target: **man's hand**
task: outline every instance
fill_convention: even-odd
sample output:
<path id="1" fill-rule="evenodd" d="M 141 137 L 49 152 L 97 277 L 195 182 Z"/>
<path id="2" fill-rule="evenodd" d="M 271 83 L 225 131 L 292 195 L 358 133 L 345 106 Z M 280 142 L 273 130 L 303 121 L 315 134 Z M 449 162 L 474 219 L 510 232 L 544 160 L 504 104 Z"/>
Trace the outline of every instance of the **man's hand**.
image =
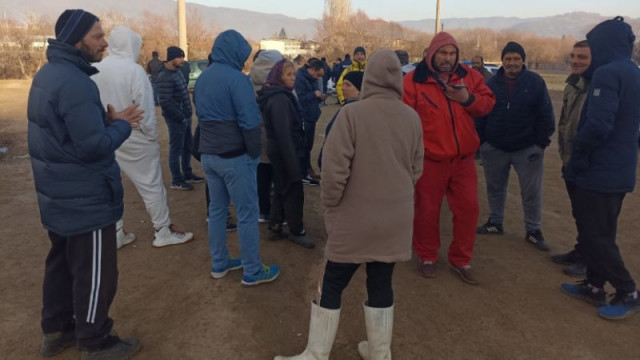
<path id="1" fill-rule="evenodd" d="M 314 92 L 316 96 L 316 97 L 321 99 L 322 97 L 322 92 L 319 90 L 315 90 Z"/>
<path id="2" fill-rule="evenodd" d="M 116 112 L 113 106 L 110 104 L 107 105 L 107 123 L 110 124 L 116 119 L 118 119 L 126 121 L 130 124 L 132 128 L 139 128 L 139 121 L 143 119 L 144 110 L 139 109 L 139 104 L 135 103 L 120 112 Z"/>
<path id="3" fill-rule="evenodd" d="M 447 85 L 447 90 L 445 94 L 448 98 L 454 101 L 461 103 L 465 103 L 469 98 L 469 94 L 468 90 L 466 86 L 455 87 L 450 85 Z"/>

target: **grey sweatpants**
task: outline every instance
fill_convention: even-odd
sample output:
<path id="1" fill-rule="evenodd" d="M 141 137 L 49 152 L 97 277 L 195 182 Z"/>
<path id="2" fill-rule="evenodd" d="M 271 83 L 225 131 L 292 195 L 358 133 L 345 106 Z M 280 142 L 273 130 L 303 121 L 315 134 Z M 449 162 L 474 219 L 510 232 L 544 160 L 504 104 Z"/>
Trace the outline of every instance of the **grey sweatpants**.
<path id="1" fill-rule="evenodd" d="M 502 224 L 504 220 L 504 213 L 509 175 L 510 170 L 512 165 L 517 175 L 520 184 L 526 232 L 541 229 L 542 184 L 544 151 L 541 147 L 535 145 L 511 152 L 501 150 L 486 142 L 479 148 L 484 170 L 486 182 L 490 221 L 495 224 Z"/>

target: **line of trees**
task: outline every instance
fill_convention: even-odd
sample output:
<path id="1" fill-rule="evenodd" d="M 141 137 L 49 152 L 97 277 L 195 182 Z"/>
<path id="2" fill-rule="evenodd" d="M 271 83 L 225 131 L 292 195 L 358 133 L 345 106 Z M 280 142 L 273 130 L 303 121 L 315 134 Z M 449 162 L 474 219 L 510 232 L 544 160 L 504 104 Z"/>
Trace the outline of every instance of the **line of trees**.
<path id="1" fill-rule="evenodd" d="M 0 21 L 0 79 L 30 79 L 46 61 L 46 39 L 54 37 L 54 26 L 55 20 L 35 13 L 25 14 L 25 22 L 19 23 L 10 19 L 4 19 Z M 100 14 L 96 14 L 100 19 L 103 28 L 108 35 L 112 28 L 118 25 L 126 25 L 142 36 L 143 43 L 139 59 L 140 64 L 146 64 L 151 58 L 152 51 L 159 51 L 161 59 L 165 57 L 167 47 L 178 44 L 177 21 L 175 17 L 158 15 L 150 12 L 145 12 L 141 19 L 131 19 L 118 12 L 113 11 Z M 222 30 L 204 23 L 200 14 L 193 10 L 188 13 L 189 22 L 187 27 L 189 48 L 188 53 L 189 58 L 194 59 L 206 58 L 210 52 L 213 39 Z"/>
<path id="2" fill-rule="evenodd" d="M 359 10 L 346 16 L 342 14 L 333 14 L 335 8 L 343 9 L 348 6 L 338 6 L 334 3 L 348 3 L 348 0 L 332 0 L 327 2 L 321 23 L 318 28 L 318 34 L 320 46 L 319 52 L 331 59 L 341 57 L 346 53 L 351 53 L 356 46 L 364 46 L 370 53 L 380 48 L 390 48 L 396 50 L 406 50 L 414 62 L 421 59 L 423 51 L 428 45 L 433 37 L 433 33 L 426 33 L 406 28 L 397 23 L 384 21 L 379 19 L 370 19 L 363 10 Z M 547 68 L 552 66 L 561 67 L 565 64 L 571 48 L 577 40 L 571 36 L 559 38 L 543 37 L 530 33 L 510 30 L 500 31 L 478 28 L 480 29 L 452 29 L 448 30 L 456 39 L 459 45 L 462 59 L 469 59 L 476 54 L 484 57 L 485 61 L 494 62 L 499 62 L 501 57 L 501 50 L 508 41 L 516 41 L 522 44 L 527 54 L 527 62 L 535 68 L 543 65 Z M 637 41 L 633 56 L 636 61 L 640 63 L 640 48 Z"/>
<path id="3" fill-rule="evenodd" d="M 397 23 L 376 19 L 370 19 L 364 11 L 351 12 L 349 0 L 327 0 L 324 14 L 317 30 L 318 49 L 317 56 L 324 56 L 331 60 L 352 52 L 356 46 L 364 46 L 370 54 L 381 47 L 407 51 L 414 62 L 419 60 L 434 35 L 406 28 Z M 534 34 L 512 31 L 495 31 L 487 29 L 450 29 L 450 33 L 457 38 L 461 52 L 461 59 L 468 59 L 477 54 L 483 56 L 487 62 L 499 62 L 502 48 L 509 40 L 519 41 L 525 48 L 529 65 L 533 67 L 560 68 L 565 64 L 569 51 L 577 39 L 570 37 L 557 38 L 541 37 Z M 7 18 L 0 21 L 0 79 L 31 78 L 46 61 L 46 38 L 53 37 L 54 20 L 35 13 L 24 15 L 25 20 L 22 24 Z M 130 19 L 118 12 L 108 12 L 98 15 L 106 32 L 120 24 L 127 25 L 142 36 L 143 42 L 139 62 L 144 65 L 151 57 L 151 52 L 157 50 L 164 59 L 164 51 L 169 46 L 178 44 L 177 22 L 174 16 L 163 16 L 146 11 L 140 19 Z M 205 23 L 196 11 L 191 10 L 188 14 L 188 58 L 193 59 L 205 59 L 209 53 L 214 38 L 222 30 L 214 25 Z M 636 61 L 640 63 L 640 47 L 636 45 L 633 56 Z M 258 48 L 256 41 L 253 48 Z"/>

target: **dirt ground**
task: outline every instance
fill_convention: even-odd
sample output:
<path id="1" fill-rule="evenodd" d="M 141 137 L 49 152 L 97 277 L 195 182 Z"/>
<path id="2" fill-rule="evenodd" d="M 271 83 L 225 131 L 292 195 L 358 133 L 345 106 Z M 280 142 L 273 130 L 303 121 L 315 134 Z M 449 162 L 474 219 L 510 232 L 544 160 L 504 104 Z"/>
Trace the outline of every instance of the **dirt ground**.
<path id="1" fill-rule="evenodd" d="M 125 179 L 125 221 L 127 230 L 137 234 L 137 241 L 119 251 L 120 282 L 111 313 L 119 335 L 139 337 L 144 348 L 135 359 L 270 359 L 277 354 L 295 354 L 304 348 L 307 338 L 310 299 L 314 296 L 323 259 L 323 246 L 326 240 L 318 187 L 305 187 L 305 223 L 309 233 L 320 245 L 310 251 L 288 242 L 261 241 L 261 253 L 265 263 L 277 263 L 283 268 L 280 278 L 273 283 L 248 289 L 240 286 L 241 272 L 233 272 L 220 280 L 213 280 L 209 274 L 210 265 L 205 218 L 204 184 L 197 184 L 194 192 L 168 191 L 172 220 L 182 228 L 195 233 L 195 241 L 185 245 L 158 249 L 152 247 L 153 230 L 141 199 L 129 181 Z M 397 264 L 394 280 L 396 310 L 392 350 L 395 359 L 536 359 L 640 359 L 639 336 L 640 316 L 619 322 L 609 322 L 598 318 L 595 308 L 566 296 L 558 289 L 561 282 L 574 281 L 561 273 L 561 267 L 550 262 L 548 253 L 541 252 L 524 242 L 524 225 L 516 177 L 512 172 L 503 236 L 477 236 L 473 265 L 482 281 L 480 286 L 467 286 L 441 262 L 436 279 L 424 279 L 417 273 L 415 261 Z M 41 333 L 39 319 L 44 260 L 49 248 L 49 241 L 40 221 L 26 145 L 26 105 L 29 83 L 25 81 L 1 81 L 0 86 L 0 146 L 10 144 L 10 153 L 0 157 L 0 255 L 0 359 L 38 359 Z M 546 154 L 544 184 L 543 230 L 555 253 L 571 249 L 576 235 L 561 175 L 555 138 Z M 362 269 L 344 294 L 341 321 L 331 359 L 358 359 L 357 344 L 366 337 L 361 302 L 367 297 Z M 640 220 L 637 210 L 640 200 L 636 194 L 628 194 L 620 217 L 618 242 L 630 271 L 640 280 Z M 169 182 L 166 124 L 160 119 L 159 126 L 165 184 Z M 451 237 L 450 213 L 444 204 L 442 216 L 443 260 Z M 487 218 L 487 202 L 482 167 L 478 165 L 481 222 Z M 318 134 L 337 109 L 335 105 L 324 106 Z M 237 233 L 229 233 L 230 253 L 238 254 Z M 561 92 L 551 91 L 557 114 L 561 105 Z M 78 350 L 69 349 L 56 358 L 76 359 Z M 315 152 L 324 138 L 318 135 Z M 198 163 L 193 161 L 198 173 L 202 174 Z"/>

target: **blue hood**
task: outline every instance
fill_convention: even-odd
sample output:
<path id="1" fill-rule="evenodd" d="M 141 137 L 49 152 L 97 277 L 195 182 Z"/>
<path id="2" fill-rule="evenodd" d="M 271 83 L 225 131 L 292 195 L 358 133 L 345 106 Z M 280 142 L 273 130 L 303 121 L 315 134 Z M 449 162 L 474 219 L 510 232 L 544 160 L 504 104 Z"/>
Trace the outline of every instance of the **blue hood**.
<path id="1" fill-rule="evenodd" d="M 624 22 L 623 18 L 619 16 L 613 19 L 604 21 L 593 28 L 586 36 L 592 55 L 592 61 L 590 67 L 584 74 L 589 80 L 596 69 L 613 61 L 623 59 L 629 59 L 632 53 L 635 36 L 630 25 Z"/>
<path id="2" fill-rule="evenodd" d="M 223 63 L 229 65 L 238 70 L 242 70 L 245 62 L 251 53 L 252 49 L 250 45 L 244 37 L 238 32 L 234 30 L 228 30 L 219 34 L 214 43 L 211 52 L 211 59 L 213 63 Z"/>

